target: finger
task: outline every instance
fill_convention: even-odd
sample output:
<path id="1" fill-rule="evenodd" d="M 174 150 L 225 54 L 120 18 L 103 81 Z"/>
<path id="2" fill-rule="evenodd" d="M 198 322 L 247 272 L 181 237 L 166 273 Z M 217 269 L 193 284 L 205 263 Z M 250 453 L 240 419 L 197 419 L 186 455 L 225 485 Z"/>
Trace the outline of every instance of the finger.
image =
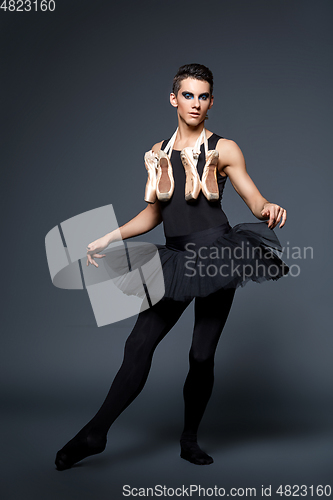
<path id="1" fill-rule="evenodd" d="M 270 229 L 272 222 L 272 215 L 270 211 L 268 211 L 268 226 Z"/>
<path id="2" fill-rule="evenodd" d="M 283 208 L 281 208 L 279 212 L 278 222 L 280 222 L 280 219 L 282 223 L 282 219 L 285 212 L 285 209 Z"/>
<path id="3" fill-rule="evenodd" d="M 268 227 L 272 229 L 275 227 L 276 223 L 276 217 L 274 213 L 274 211 L 270 216 L 269 222 L 269 226 Z"/>
<path id="4" fill-rule="evenodd" d="M 95 261 L 94 259 L 96 256 L 97 255 L 93 255 L 91 258 L 91 260 L 92 264 L 96 267 L 98 267 L 98 265 Z"/>
<path id="5" fill-rule="evenodd" d="M 283 227 L 287 219 L 287 213 L 285 209 L 284 210 L 282 216 L 282 221 L 280 225 L 280 228 Z"/>
<path id="6" fill-rule="evenodd" d="M 280 222 L 283 212 L 283 208 L 281 207 L 279 207 L 277 213 L 276 217 L 276 221 L 275 226 L 278 226 L 276 225 Z"/>

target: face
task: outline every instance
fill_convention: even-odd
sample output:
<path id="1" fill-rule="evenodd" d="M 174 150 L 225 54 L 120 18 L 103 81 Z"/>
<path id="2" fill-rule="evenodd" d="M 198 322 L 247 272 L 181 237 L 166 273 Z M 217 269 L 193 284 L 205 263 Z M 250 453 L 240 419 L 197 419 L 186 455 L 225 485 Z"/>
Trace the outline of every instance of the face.
<path id="1" fill-rule="evenodd" d="M 210 93 L 210 85 L 208 82 L 191 78 L 188 78 L 181 81 L 181 86 L 176 97 L 172 92 L 170 96 L 170 101 L 173 106 L 177 108 L 179 119 L 183 121 L 190 126 L 198 126 L 205 119 L 207 112 L 213 105 L 213 97 Z"/>

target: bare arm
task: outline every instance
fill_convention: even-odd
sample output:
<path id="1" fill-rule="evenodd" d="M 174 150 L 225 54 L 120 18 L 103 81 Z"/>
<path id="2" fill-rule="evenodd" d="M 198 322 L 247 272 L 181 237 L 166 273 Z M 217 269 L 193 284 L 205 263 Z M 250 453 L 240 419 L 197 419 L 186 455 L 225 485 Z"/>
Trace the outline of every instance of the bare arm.
<path id="1" fill-rule="evenodd" d="M 150 231 L 162 222 L 162 217 L 161 213 L 160 204 L 157 199 L 153 204 L 149 203 L 146 208 L 142 211 L 135 217 L 125 224 L 119 228 L 121 235 L 121 239 L 125 239 L 140 235 Z M 157 152 L 161 149 L 162 142 L 156 144 L 152 147 L 152 151 Z M 111 237 L 111 241 L 116 241 L 114 238 L 120 239 L 119 235 Z M 112 231 L 109 235 L 112 235 Z"/>
<path id="2" fill-rule="evenodd" d="M 98 265 L 94 259 L 105 257 L 105 254 L 98 253 L 102 251 L 111 243 L 116 241 L 123 240 L 143 234 L 148 232 L 154 228 L 162 222 L 162 218 L 159 201 L 157 199 L 154 204 L 150 204 L 136 216 L 128 222 L 119 228 L 90 243 L 87 248 L 87 265 L 92 264 L 98 267 Z M 158 143 L 153 146 L 153 151 L 158 152 L 162 143 Z"/>
<path id="3" fill-rule="evenodd" d="M 236 191 L 241 197 L 255 216 L 261 220 L 268 220 L 268 227 L 272 229 L 277 225 L 282 217 L 281 228 L 286 223 L 286 210 L 274 203 L 270 203 L 267 199 L 263 197 L 247 172 L 244 157 L 238 145 L 233 141 L 224 139 L 220 139 L 216 147 L 219 152 L 219 160 L 218 169 L 228 175 L 233 186 Z"/>
<path id="4" fill-rule="evenodd" d="M 140 235 L 148 232 L 154 228 L 162 222 L 162 217 L 159 203 L 158 199 L 154 204 L 150 204 L 136 216 L 118 229 L 109 233 L 109 243 L 121 239 L 123 240 Z"/>

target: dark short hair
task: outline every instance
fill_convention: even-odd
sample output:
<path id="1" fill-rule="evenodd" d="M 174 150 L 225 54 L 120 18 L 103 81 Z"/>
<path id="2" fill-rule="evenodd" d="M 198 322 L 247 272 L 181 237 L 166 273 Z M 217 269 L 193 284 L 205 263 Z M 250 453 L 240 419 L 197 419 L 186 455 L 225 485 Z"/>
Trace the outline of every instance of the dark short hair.
<path id="1" fill-rule="evenodd" d="M 179 90 L 181 85 L 181 81 L 187 78 L 191 78 L 205 81 L 210 84 L 210 93 L 212 96 L 213 90 L 213 75 L 209 68 L 203 65 L 194 63 L 193 64 L 189 64 L 181 66 L 178 71 L 173 80 L 172 92 L 177 96 Z"/>

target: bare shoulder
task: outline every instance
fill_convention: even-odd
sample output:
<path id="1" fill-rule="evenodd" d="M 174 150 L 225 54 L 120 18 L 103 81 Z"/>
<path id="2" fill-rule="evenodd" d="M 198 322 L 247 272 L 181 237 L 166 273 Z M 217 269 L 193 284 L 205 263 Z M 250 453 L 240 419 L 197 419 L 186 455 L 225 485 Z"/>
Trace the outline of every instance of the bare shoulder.
<path id="1" fill-rule="evenodd" d="M 234 153 L 241 152 L 240 148 L 237 143 L 234 140 L 222 138 L 220 139 L 219 139 L 216 145 L 216 149 L 221 153 Z"/>
<path id="2" fill-rule="evenodd" d="M 163 143 L 163 141 L 162 141 L 158 143 L 157 143 L 152 147 L 152 151 L 156 153 L 158 153 L 160 150 Z"/>
<path id="3" fill-rule="evenodd" d="M 221 138 L 217 143 L 216 148 L 219 153 L 219 169 L 221 169 L 227 165 L 230 165 L 235 163 L 244 162 L 244 157 L 242 152 L 240 148 L 236 142 L 232 140 L 228 139 Z"/>

